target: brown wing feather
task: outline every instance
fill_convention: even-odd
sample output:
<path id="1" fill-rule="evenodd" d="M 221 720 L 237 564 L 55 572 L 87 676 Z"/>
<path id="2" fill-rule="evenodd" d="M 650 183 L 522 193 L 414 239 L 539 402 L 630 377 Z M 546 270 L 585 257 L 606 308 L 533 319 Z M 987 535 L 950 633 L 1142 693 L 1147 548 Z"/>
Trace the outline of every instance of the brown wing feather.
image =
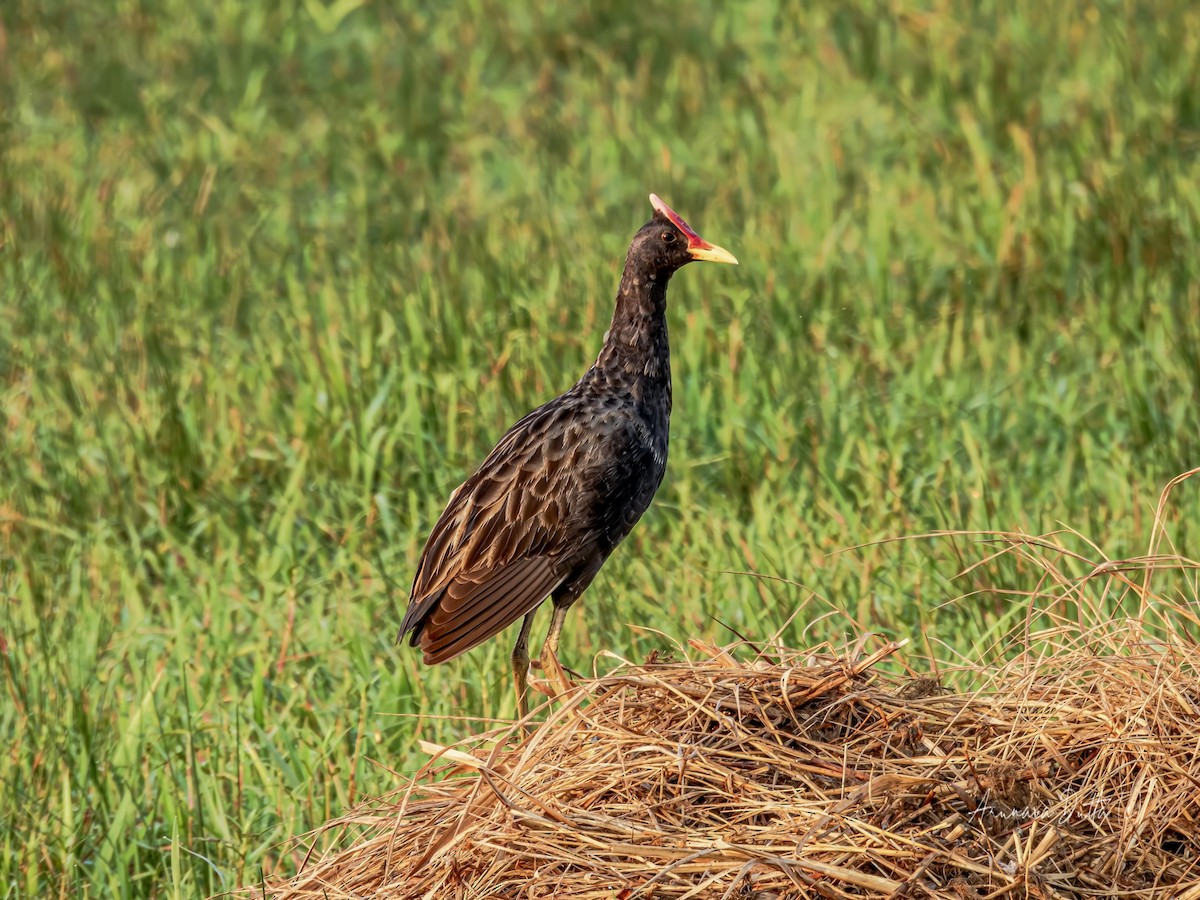
<path id="1" fill-rule="evenodd" d="M 563 579 L 552 569 L 549 558 L 517 560 L 498 572 L 495 578 L 478 585 L 468 585 L 472 589 L 464 593 L 456 609 L 448 611 L 446 603 L 438 605 L 424 622 L 419 641 L 426 664 L 435 664 L 454 658 L 484 641 L 538 606 Z"/>
<path id="2" fill-rule="evenodd" d="M 453 495 L 431 532 L 420 559 L 399 637 L 411 632 L 411 644 L 422 647 L 425 663 L 441 662 L 465 652 L 535 608 L 562 582 L 564 553 L 570 549 L 570 531 L 561 527 L 567 516 L 567 498 L 580 498 L 572 467 L 564 464 L 565 432 L 571 425 L 569 410 L 553 402 L 534 411 L 512 427 L 480 467 Z"/>

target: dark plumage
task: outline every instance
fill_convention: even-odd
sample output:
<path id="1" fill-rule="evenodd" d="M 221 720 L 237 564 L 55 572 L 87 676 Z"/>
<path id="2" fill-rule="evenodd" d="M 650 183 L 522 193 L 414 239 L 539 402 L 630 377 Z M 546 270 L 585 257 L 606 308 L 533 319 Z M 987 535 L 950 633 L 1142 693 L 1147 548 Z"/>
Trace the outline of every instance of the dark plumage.
<path id="1" fill-rule="evenodd" d="M 411 645 L 421 647 L 425 664 L 440 663 L 460 655 L 524 616 L 512 659 L 519 709 L 525 717 L 529 633 L 535 609 L 549 596 L 555 609 L 543 652 L 556 667 L 557 642 L 567 608 L 583 593 L 609 555 L 647 509 L 663 478 L 666 465 L 671 394 L 668 336 L 665 314 L 667 285 L 675 271 L 695 259 L 737 264 L 731 253 L 704 241 L 655 195 L 650 195 L 655 215 L 632 239 L 617 295 L 615 312 L 597 361 L 570 390 L 525 416 L 508 431 L 476 471 L 451 496 L 420 557 L 399 639 L 411 633 Z"/>

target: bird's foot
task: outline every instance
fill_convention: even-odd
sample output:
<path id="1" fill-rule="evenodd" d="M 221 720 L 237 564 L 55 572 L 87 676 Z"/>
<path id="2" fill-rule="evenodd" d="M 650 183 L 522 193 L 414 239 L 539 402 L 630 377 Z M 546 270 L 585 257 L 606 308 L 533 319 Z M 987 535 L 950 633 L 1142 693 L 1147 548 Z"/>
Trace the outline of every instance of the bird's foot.
<path id="1" fill-rule="evenodd" d="M 568 676 L 567 672 L 553 653 L 544 653 L 542 658 L 534 661 L 533 665 L 543 670 L 546 675 L 545 681 L 540 681 L 536 686 L 550 698 L 567 693 L 576 686 Z"/>
<path id="2" fill-rule="evenodd" d="M 569 676 L 572 680 L 579 679 L 584 679 L 584 675 L 570 667 L 563 665 L 561 661 L 557 661 L 558 668 Z M 535 658 L 530 661 L 530 669 L 546 671 L 548 677 L 551 666 L 544 666 L 540 659 Z"/>

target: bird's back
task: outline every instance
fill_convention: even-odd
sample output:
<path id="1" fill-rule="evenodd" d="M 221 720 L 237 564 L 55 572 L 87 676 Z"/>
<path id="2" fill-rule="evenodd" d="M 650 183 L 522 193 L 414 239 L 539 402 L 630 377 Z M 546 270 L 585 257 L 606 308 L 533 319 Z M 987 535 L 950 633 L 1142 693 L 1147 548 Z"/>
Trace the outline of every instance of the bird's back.
<path id="1" fill-rule="evenodd" d="M 465 652 L 533 609 L 583 565 L 598 567 L 630 530 L 649 505 L 665 473 L 670 402 L 670 386 L 632 377 L 625 383 L 593 368 L 569 391 L 521 418 L 503 437 L 474 474 L 454 492 L 429 537 L 421 556 L 400 634 L 423 648 L 428 663 L 444 661 Z"/>

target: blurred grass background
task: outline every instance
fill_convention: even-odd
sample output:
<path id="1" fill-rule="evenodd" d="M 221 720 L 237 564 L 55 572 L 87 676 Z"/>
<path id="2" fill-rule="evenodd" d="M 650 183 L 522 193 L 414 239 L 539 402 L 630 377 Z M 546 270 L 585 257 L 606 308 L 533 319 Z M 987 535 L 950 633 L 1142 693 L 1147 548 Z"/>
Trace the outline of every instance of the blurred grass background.
<path id="1" fill-rule="evenodd" d="M 830 605 L 873 629 L 971 654 L 1024 616 L 1017 565 L 953 576 L 989 551 L 959 540 L 851 546 L 935 529 L 1076 527 L 1114 557 L 1144 552 L 1158 488 L 1200 459 L 1200 10 L 1193 3 L 844 0 L 514 5 L 486 0 L 441 3 L 7 0 L 0 11 L 0 651 L 5 677 L 0 708 L 0 897 L 195 897 L 250 882 L 299 858 L 284 843 L 420 764 L 415 736 L 448 741 L 479 725 L 449 718 L 511 715 L 507 637 L 432 671 L 393 640 L 420 545 L 449 493 L 513 419 L 571 384 L 598 352 L 625 247 L 656 190 L 742 267 L 685 269 L 670 294 L 676 395 L 669 477 L 656 505 L 598 578 L 565 630 L 564 660 L 583 669 L 601 647 L 637 659 L 673 639 L 768 636 L 811 600 L 782 636 L 793 644 L 841 634 L 846 622 L 806 623 Z M 1200 500 L 1184 486 L 1168 523 L 1179 547 L 1196 546 Z"/>

